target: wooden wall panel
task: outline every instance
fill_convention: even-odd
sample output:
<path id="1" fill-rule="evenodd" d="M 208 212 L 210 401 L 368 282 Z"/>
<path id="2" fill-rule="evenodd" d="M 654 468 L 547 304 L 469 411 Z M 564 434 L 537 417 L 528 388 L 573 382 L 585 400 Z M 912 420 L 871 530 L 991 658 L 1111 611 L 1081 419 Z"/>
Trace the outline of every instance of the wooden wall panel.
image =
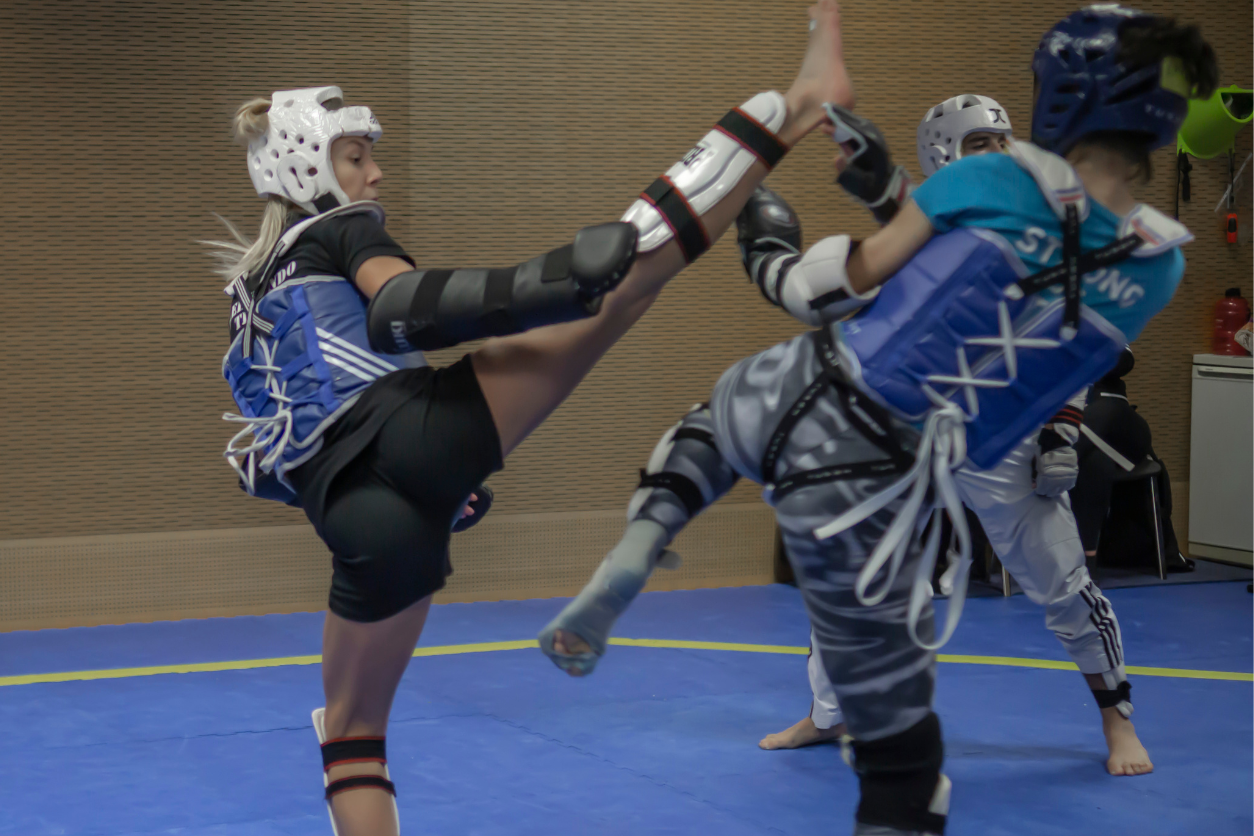
<path id="1" fill-rule="evenodd" d="M 329 553 L 308 524 L 0 541 L 0 630 L 33 629 L 325 609 L 330 576 Z M 615 510 L 564 513 L 492 515 L 454 542 L 452 555 L 455 571 L 437 601 L 452 602 L 543 597 L 577 594 L 622 534 L 623 514 Z M 719 505 L 697 519 L 671 546 L 684 560 L 679 570 L 656 572 L 646 589 L 684 589 L 771 583 L 774 534 L 772 511 L 760 503 Z"/>
<path id="2" fill-rule="evenodd" d="M 0 241 L 7 257 L 0 353 L 9 364 L 0 387 L 0 540 L 176 534 L 301 525 L 300 512 L 243 496 L 219 454 L 231 430 L 218 417 L 232 405 L 219 375 L 227 305 L 197 239 L 219 235 L 214 210 L 251 229 L 261 209 L 227 130 L 237 103 L 280 87 L 335 83 L 377 112 L 386 132 L 377 149 L 392 232 L 425 267 L 515 263 L 565 240 L 580 226 L 617 217 L 637 191 L 680 156 L 727 108 L 764 89 L 788 85 L 806 38 L 805 3 L 782 0 L 726 0 L 720 3 L 612 2 L 447 3 L 383 0 L 358 3 L 65 1 L 52 4 L 0 4 L 0 73 L 14 125 L 0 167 L 10 198 L 0 208 Z M 510 516 L 621 511 L 659 434 L 708 391 L 725 366 L 798 330 L 745 282 L 731 242 L 725 240 L 671 285 L 656 306 L 492 481 L 498 493 L 496 536 L 511 537 Z M 999 98 L 1026 136 L 1031 92 L 1030 53 L 1042 31 L 1074 6 L 1059 0 L 972 0 L 961 11 L 915 0 L 845 2 L 847 57 L 859 94 L 859 111 L 876 120 L 912 170 L 915 125 L 928 106 L 961 91 Z M 1217 162 L 1197 164 L 1194 199 L 1181 216 L 1199 234 L 1179 296 L 1140 339 L 1130 389 L 1154 428 L 1157 447 L 1179 481 L 1187 476 L 1189 355 L 1207 349 L 1209 308 L 1225 287 L 1251 280 L 1251 247 L 1222 245 L 1214 213 L 1223 175 Z M 831 183 L 829 144 L 816 135 L 783 161 L 771 182 L 799 209 L 809 241 L 840 230 L 865 235 L 872 225 Z M 1152 0 L 1141 6 L 1198 21 L 1219 52 L 1226 82 L 1250 84 L 1251 34 L 1249 3 Z M 5 594 L 33 600 L 56 596 L 57 578 L 81 571 L 82 550 L 41 556 L 39 572 Z M 183 571 L 173 545 L 135 584 L 170 584 Z M 1171 152 L 1163 151 L 1148 197 L 1165 209 L 1171 201 Z M 313 584 L 326 565 L 311 557 L 307 577 L 270 580 L 273 601 L 288 601 L 285 584 Z M 543 589 L 540 561 L 516 557 L 511 570 Z M 485 585 L 463 594 L 490 596 L 524 581 L 485 574 Z M 486 547 L 458 557 L 460 566 L 492 563 Z M 753 503 L 757 488 L 742 483 L 726 502 Z M 1249 174 L 1240 209 L 1250 229 Z M 212 591 L 229 609 L 230 591 Z"/>

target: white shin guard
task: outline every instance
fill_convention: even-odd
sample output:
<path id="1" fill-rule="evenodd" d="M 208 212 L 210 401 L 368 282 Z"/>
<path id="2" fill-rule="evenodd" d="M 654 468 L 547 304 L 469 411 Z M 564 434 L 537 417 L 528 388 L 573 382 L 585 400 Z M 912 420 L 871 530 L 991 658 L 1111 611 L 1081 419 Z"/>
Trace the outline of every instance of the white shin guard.
<path id="1" fill-rule="evenodd" d="M 320 746 L 325 746 L 328 742 L 325 730 L 325 708 L 319 707 L 312 712 L 312 723 Z M 383 771 L 383 779 L 387 782 L 387 786 L 377 785 L 381 789 L 389 789 L 396 825 L 396 832 L 399 833 L 399 812 L 395 798 L 395 793 L 391 789 L 390 775 L 386 765 L 386 759 L 382 757 Z M 327 810 L 331 823 L 334 836 L 339 836 L 332 807 L 330 796 L 326 798 Z M 331 782 L 329 776 L 329 767 L 323 766 L 324 786 L 330 792 Z M 382 738 L 378 738 L 379 743 L 380 752 L 382 752 Z M 358 738 L 354 739 L 345 739 L 357 742 L 365 739 Z M 378 760 L 372 757 L 366 757 L 361 760 Z M 326 761 L 324 748 L 324 765 Z M 372 778 L 377 776 L 368 776 Z"/>
<path id="2" fill-rule="evenodd" d="M 655 250 L 673 238 L 677 240 L 687 262 L 692 262 L 710 246 L 710 239 L 699 219 L 739 183 L 754 162 L 760 161 L 771 169 L 789 149 L 776 135 L 784 123 L 788 111 L 783 96 L 775 91 L 759 94 L 729 113 L 699 141 L 695 147 L 648 188 L 623 216 L 621 220 L 634 224 L 640 232 L 638 248 L 641 253 Z"/>

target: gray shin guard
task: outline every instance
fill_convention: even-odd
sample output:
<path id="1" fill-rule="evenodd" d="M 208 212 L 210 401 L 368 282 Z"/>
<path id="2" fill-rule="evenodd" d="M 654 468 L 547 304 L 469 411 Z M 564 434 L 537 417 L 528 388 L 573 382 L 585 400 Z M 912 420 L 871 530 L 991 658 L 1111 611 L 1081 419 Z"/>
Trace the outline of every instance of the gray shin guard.
<path id="1" fill-rule="evenodd" d="M 371 300 L 366 318 L 370 347 L 382 353 L 406 353 L 416 350 L 433 350 L 480 338 L 513 334 L 539 327 L 590 317 L 598 312 L 603 296 L 617 286 L 635 261 L 638 233 L 629 223 L 615 222 L 579 230 L 573 243 L 512 267 L 497 269 L 419 270 L 400 273 L 388 281 Z"/>
<path id="2" fill-rule="evenodd" d="M 583 591 L 540 634 L 540 648 L 560 667 L 572 673 L 589 674 L 604 653 L 613 624 L 648 581 L 654 567 L 678 568 L 679 556 L 664 549 L 692 518 L 729 491 L 736 480 L 736 474 L 721 456 L 715 443 L 708 406 L 697 405 L 661 438 L 642 473 L 639 487 L 628 507 L 629 524 L 620 542 L 607 556 Z M 592 652 L 571 656 L 554 652 L 554 635 L 558 629 L 578 635 L 590 645 Z"/>
<path id="3" fill-rule="evenodd" d="M 653 570 L 668 552 L 664 549 L 671 538 L 664 527 L 650 520 L 640 519 L 630 523 L 618 545 L 606 556 L 585 588 L 539 634 L 540 649 L 561 669 L 586 674 L 592 672 L 606 647 L 613 624 L 643 588 Z M 591 652 L 575 655 L 558 654 L 554 649 L 554 636 L 558 629 L 577 635 L 590 645 Z"/>

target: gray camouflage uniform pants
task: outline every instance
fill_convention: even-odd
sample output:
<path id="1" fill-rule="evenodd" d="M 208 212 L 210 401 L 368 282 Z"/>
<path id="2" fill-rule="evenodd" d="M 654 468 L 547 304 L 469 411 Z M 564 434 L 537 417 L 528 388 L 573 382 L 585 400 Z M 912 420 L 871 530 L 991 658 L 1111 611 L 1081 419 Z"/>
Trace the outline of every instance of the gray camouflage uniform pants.
<path id="1" fill-rule="evenodd" d="M 935 680 L 935 655 L 912 642 L 907 630 L 907 609 L 911 580 L 922 549 L 916 537 L 887 597 L 871 607 L 860 603 L 854 593 L 855 579 L 904 500 L 898 500 L 855 526 L 826 540 L 818 540 L 811 531 L 893 483 L 900 474 L 889 473 L 865 478 L 850 478 L 799 487 L 774 503 L 785 546 L 813 627 L 815 650 L 843 710 L 850 733 L 865 741 L 900 733 L 922 721 L 930 712 Z M 810 335 L 803 335 L 735 364 L 718 381 L 709 404 L 692 410 L 673 433 L 669 449 L 661 444 L 648 469 L 653 474 L 678 474 L 700 489 L 700 498 L 660 487 L 644 487 L 632 504 L 631 519 L 650 519 L 664 526 L 673 538 L 695 513 L 728 491 L 739 475 L 763 484 L 812 469 L 884 461 L 885 444 L 872 443 L 856 424 L 864 424 L 873 405 L 856 395 L 845 401 L 831 386 L 819 391 L 779 448 L 773 480 L 760 473 L 764 453 L 781 421 L 824 370 Z M 907 424 L 890 419 L 889 442 L 908 454 L 917 443 L 918 432 Z M 919 622 L 920 639 L 929 640 L 933 632 L 930 603 Z"/>

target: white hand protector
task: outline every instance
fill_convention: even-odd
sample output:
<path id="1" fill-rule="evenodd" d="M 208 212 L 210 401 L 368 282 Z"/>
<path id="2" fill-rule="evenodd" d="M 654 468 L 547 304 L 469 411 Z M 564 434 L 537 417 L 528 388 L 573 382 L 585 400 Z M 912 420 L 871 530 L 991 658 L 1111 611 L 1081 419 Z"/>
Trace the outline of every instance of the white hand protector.
<path id="1" fill-rule="evenodd" d="M 864 306 L 874 299 L 878 293 L 878 287 L 860 296 L 850 287 L 847 271 L 847 262 L 851 246 L 851 238 L 845 234 L 824 238 L 806 251 L 804 255 L 787 269 L 781 269 L 782 262 L 773 263 L 763 276 L 760 285 L 768 299 L 782 307 L 798 320 L 810 326 L 816 326 L 833 321 Z"/>
<path id="2" fill-rule="evenodd" d="M 759 94 L 740 107 L 732 110 L 686 155 L 648 188 L 623 216 L 621 220 L 634 224 L 640 231 L 639 252 L 649 252 L 660 247 L 672 238 L 676 238 L 689 264 L 709 247 L 709 239 L 699 219 L 739 183 L 754 162 L 760 161 L 771 169 L 789 149 L 776 135 L 787 117 L 783 95 L 773 91 Z"/>
<path id="3" fill-rule="evenodd" d="M 271 194 L 285 197 L 313 215 L 351 202 L 338 183 L 329 157 L 332 141 L 343 136 L 362 136 L 376 142 L 381 136 L 381 126 L 367 106 L 343 107 L 343 93 L 338 86 L 274 92 L 268 116 L 269 128 L 262 138 L 250 144 L 248 151 L 248 167 L 255 189 L 261 197 Z"/>
<path id="4" fill-rule="evenodd" d="M 988 97 L 966 94 L 953 97 L 930 109 L 917 129 L 917 149 L 919 164 L 926 178 L 947 164 L 961 158 L 963 138 L 975 132 L 993 132 L 1010 135 L 1012 130 L 1008 115 L 998 102 Z"/>
<path id="5" fill-rule="evenodd" d="M 1036 475 L 1034 489 L 1036 494 L 1046 497 L 1057 497 L 1073 488 L 1078 478 L 1078 455 L 1072 446 L 1061 446 L 1051 450 L 1038 453 L 1035 464 Z"/>

